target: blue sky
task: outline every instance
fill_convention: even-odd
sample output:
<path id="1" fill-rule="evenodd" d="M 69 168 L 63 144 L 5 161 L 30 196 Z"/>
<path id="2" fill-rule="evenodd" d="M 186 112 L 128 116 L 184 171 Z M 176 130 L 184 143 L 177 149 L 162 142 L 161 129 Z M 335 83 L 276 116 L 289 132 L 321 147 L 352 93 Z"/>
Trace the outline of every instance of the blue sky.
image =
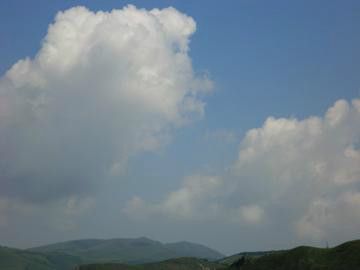
<path id="1" fill-rule="evenodd" d="M 198 2 L 182 1 L 52 1 L 39 0 L 30 2 L 3 0 L 1 4 L 1 21 L 0 32 L 2 40 L 0 71 L 4 73 L 17 59 L 29 56 L 33 56 L 38 49 L 50 23 L 57 12 L 78 5 L 84 5 L 93 10 L 108 10 L 121 7 L 130 3 L 138 7 L 151 8 L 172 6 L 196 19 L 198 27 L 196 33 L 192 38 L 191 50 L 190 54 L 196 69 L 208 71 L 215 82 L 218 91 L 210 101 L 207 113 L 210 127 L 217 127 L 221 121 L 232 128 L 236 128 L 227 121 L 230 115 L 236 114 L 245 129 L 258 125 L 269 115 L 302 117 L 321 113 L 338 98 L 352 98 L 359 95 L 359 80 L 356 71 L 359 67 L 359 47 L 360 39 L 358 31 L 360 4 L 356 1 L 298 1 L 294 2 L 284 1 L 228 1 L 221 5 L 215 1 Z M 258 104 L 257 110 L 249 114 L 254 103 Z"/>
<path id="2" fill-rule="evenodd" d="M 191 37 L 189 56 L 196 74 L 207 74 L 214 84 L 213 92 L 204 98 L 206 105 L 205 114 L 201 120 L 196 120 L 172 133 L 170 141 L 155 151 L 131 155 L 126 170 L 120 181 L 113 179 L 104 182 L 105 189 L 99 192 L 96 210 L 116 204 L 124 204 L 136 195 L 155 204 L 179 188 L 187 176 L 195 174 L 217 175 L 222 178 L 250 177 L 229 172 L 229 168 L 236 167 L 241 141 L 250 129 L 262 127 L 265 120 L 269 117 L 303 120 L 313 116 L 323 117 L 327 110 L 339 99 L 345 99 L 349 103 L 360 96 L 360 29 L 360 2 L 355 0 L 305 1 L 203 1 L 56 1 L 38 0 L 34 1 L 4 0 L 0 2 L 0 73 L 4 74 L 15 62 L 26 57 L 32 58 L 38 52 L 49 25 L 57 12 L 81 5 L 93 11 L 119 9 L 128 4 L 147 9 L 173 7 L 196 20 L 196 31 Z M 198 231 L 202 223 L 197 220 L 178 225 L 183 228 L 178 237 L 173 237 L 170 232 L 161 234 L 155 221 L 148 221 L 152 229 L 145 229 L 127 218 L 124 225 L 119 226 L 123 231 L 117 231 L 116 226 L 107 229 L 107 233 L 101 233 L 101 225 L 91 226 L 81 235 L 76 231 L 63 233 L 48 231 L 47 236 L 41 237 L 40 243 L 78 237 L 104 236 L 108 237 L 145 235 L 167 241 L 186 239 L 204 243 L 228 253 L 240 250 L 279 247 L 306 242 L 318 244 L 325 239 L 310 240 L 292 237 L 291 229 L 285 227 L 286 235 L 275 240 L 271 237 L 262 243 L 253 243 L 248 239 L 242 244 L 226 243 L 235 234 L 243 235 L 234 224 L 214 226 L 202 234 L 188 233 L 192 225 Z M 28 246 L 38 243 L 30 238 L 26 240 L 6 238 L 9 245 Z M 209 237 L 217 227 L 230 231 L 221 241 Z M 263 212 L 254 204 L 245 204 L 243 210 L 248 208 L 259 215 Z M 217 200 L 232 204 L 236 199 L 222 195 Z M 119 213 L 119 218 L 107 217 L 116 224 L 123 220 Z M 354 131 L 353 145 L 358 144 L 359 134 Z M 257 233 L 245 227 L 242 232 L 253 235 Z M 345 236 L 339 235 L 333 242 L 347 240 Z M 355 191 L 360 186 L 356 183 L 349 190 Z M 357 119 L 349 124 L 351 128 L 358 124 Z M 342 201 L 340 195 L 330 201 Z M 91 220 L 87 215 L 79 223 Z M 173 224 L 165 218 L 162 224 Z M 250 221 L 257 220 L 257 215 L 250 217 Z M 292 219 L 286 215 L 286 221 Z M 275 225 L 269 221 L 270 227 Z"/>

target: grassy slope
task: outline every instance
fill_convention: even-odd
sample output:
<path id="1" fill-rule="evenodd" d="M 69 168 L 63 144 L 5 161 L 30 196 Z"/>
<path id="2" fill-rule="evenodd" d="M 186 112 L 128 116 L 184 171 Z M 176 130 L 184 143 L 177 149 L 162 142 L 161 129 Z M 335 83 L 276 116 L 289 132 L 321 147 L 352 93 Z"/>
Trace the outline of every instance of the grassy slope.
<path id="1" fill-rule="evenodd" d="M 275 270 L 360 270 L 360 240 L 353 241 L 348 242 L 334 248 L 325 249 L 302 246 L 288 251 L 281 251 L 266 255 L 259 258 L 246 260 L 244 265 L 240 266 L 235 263 L 230 269 L 253 270 L 266 270 L 270 269 Z"/>
<path id="2" fill-rule="evenodd" d="M 135 264 L 159 261 L 179 257 L 185 257 L 189 256 L 194 257 L 198 257 L 212 259 L 217 259 L 223 257 L 220 253 L 203 246 L 186 242 L 175 243 L 171 244 L 165 244 L 145 238 L 139 238 L 137 239 L 121 239 L 99 240 L 81 240 L 59 243 L 32 249 L 32 251 L 43 252 L 54 252 L 54 251 L 81 257 L 83 261 L 87 263 L 104 262 L 119 262 L 131 264 Z"/>
<path id="3" fill-rule="evenodd" d="M 73 269 L 75 265 L 81 263 L 80 259 L 72 256 L 62 254 L 52 253 L 46 255 L 39 253 L 26 251 L 15 249 L 10 248 L 0 247 L 0 269 L 3 270 L 60 270 Z"/>

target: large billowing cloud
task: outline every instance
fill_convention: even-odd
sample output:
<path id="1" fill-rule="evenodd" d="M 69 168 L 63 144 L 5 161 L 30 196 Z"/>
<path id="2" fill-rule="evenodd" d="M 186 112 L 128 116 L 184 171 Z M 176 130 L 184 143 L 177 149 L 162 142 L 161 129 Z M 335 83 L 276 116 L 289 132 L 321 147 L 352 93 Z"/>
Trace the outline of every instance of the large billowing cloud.
<path id="1" fill-rule="evenodd" d="M 120 175 L 126 166 L 129 157 L 140 152 L 155 150 L 168 142 L 173 129 L 204 115 L 204 105 L 202 97 L 211 87 L 211 82 L 205 77 L 195 75 L 188 53 L 189 39 L 196 29 L 194 20 L 173 8 L 146 10 L 129 6 L 119 10 L 93 12 L 83 7 L 77 7 L 58 13 L 35 57 L 20 60 L 0 79 L 0 176 L 1 182 L 0 197 L 35 202 L 78 196 L 88 192 L 107 177 Z"/>
<path id="2" fill-rule="evenodd" d="M 172 218 L 192 219 L 201 217 L 211 219 L 215 222 L 236 222 L 241 226 L 256 225 L 264 225 L 269 232 L 283 230 L 285 235 L 290 230 L 293 238 L 341 241 L 356 237 L 360 223 L 360 99 L 355 99 L 350 103 L 344 100 L 337 101 L 326 113 L 324 117 L 312 117 L 302 120 L 291 118 L 268 118 L 262 127 L 248 131 L 240 144 L 239 155 L 229 171 L 221 176 L 189 177 L 181 188 L 169 194 L 163 201 L 150 205 L 137 198 L 130 201 L 125 210 L 130 214 L 138 211 L 155 213 Z"/>
<path id="3" fill-rule="evenodd" d="M 204 115 L 203 95 L 211 89 L 211 81 L 194 73 L 188 53 L 190 38 L 196 27 L 194 20 L 172 8 L 148 11 L 129 6 L 124 9 L 95 13 L 81 6 L 58 13 L 35 57 L 19 60 L 0 80 L 0 226 L 3 236 L 23 238 L 28 233 L 18 236 L 23 223 L 28 227 L 39 228 L 58 226 L 60 230 L 72 230 L 83 214 L 89 213 L 96 201 L 92 196 L 98 185 L 108 178 L 120 178 L 130 157 L 143 152 L 156 150 L 169 142 L 173 130 Z M 216 175 L 198 173 L 185 178 L 181 187 L 166 194 L 159 201 L 149 202 L 143 197 L 135 196 L 124 205 L 114 199 L 111 210 L 121 217 L 121 221 L 127 220 L 124 215 L 147 219 L 154 229 L 161 231 L 161 221 L 175 221 L 178 227 L 184 224 L 200 224 L 199 228 L 205 231 L 209 225 L 236 229 L 223 234 L 232 238 L 244 231 L 248 233 L 247 243 L 251 242 L 254 235 L 274 241 L 283 234 L 286 244 L 295 239 L 327 239 L 337 241 L 356 237 L 360 223 L 360 99 L 351 101 L 339 100 L 322 116 L 303 119 L 269 117 L 261 127 L 248 131 L 240 143 L 238 157 L 227 170 Z M 208 134 L 204 137 L 233 142 L 237 137 L 227 130 Z M 105 214 L 97 210 L 97 217 L 86 217 L 101 220 Z"/>

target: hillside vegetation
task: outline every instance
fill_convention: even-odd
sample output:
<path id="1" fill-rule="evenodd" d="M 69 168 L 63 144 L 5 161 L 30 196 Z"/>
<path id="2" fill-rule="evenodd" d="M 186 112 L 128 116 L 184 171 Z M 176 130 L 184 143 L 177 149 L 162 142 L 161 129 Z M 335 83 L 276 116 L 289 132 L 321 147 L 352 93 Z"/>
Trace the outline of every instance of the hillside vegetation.
<path id="1" fill-rule="evenodd" d="M 275 251 L 258 251 L 256 252 L 243 252 L 229 256 L 223 258 L 217 261 L 218 263 L 223 264 L 229 266 L 236 262 L 242 258 L 256 258 L 273 253 Z"/>
<path id="2" fill-rule="evenodd" d="M 203 260 L 191 258 L 185 258 L 170 260 L 158 263 L 147 264 L 132 266 L 121 264 L 101 264 L 83 265 L 77 268 L 77 270 L 169 270 L 215 270 L 219 269 L 226 270 L 360 270 L 360 240 L 345 243 L 334 248 L 328 248 L 324 249 L 304 246 L 298 247 L 290 250 L 262 252 L 252 252 L 240 253 L 223 259 L 216 262 L 210 262 Z M 229 265 L 230 261 L 234 263 Z"/>
<path id="3" fill-rule="evenodd" d="M 81 261 L 79 258 L 69 255 L 57 253 L 51 253 L 45 254 L 15 249 L 3 247 L 0 247 L 0 269 L 3 270 L 62 270 L 73 269 L 77 265 L 81 263 Z"/>
<path id="4" fill-rule="evenodd" d="M 76 268 L 76 270 L 207 270 L 226 269 L 225 265 L 220 264 L 201 259 L 193 258 L 178 258 L 176 259 L 167 260 L 162 262 L 137 265 L 112 264 L 99 264 L 83 265 Z"/>
<path id="5" fill-rule="evenodd" d="M 248 258 L 244 257 L 233 263 L 230 269 L 235 270 L 239 269 L 244 270 L 325 270 L 360 270 L 360 240 L 356 240 L 345 243 L 334 248 L 318 248 L 302 246 L 291 250 L 274 252 L 273 253 L 256 258 Z"/>
<path id="6" fill-rule="evenodd" d="M 115 258 L 124 247 L 119 248 L 119 241 L 107 240 L 104 242 L 111 241 L 107 244 L 101 242 L 105 240 L 82 240 L 56 244 L 31 250 L 22 250 L 0 247 L 0 270 L 156 270 L 276 270 L 360 270 L 360 240 L 352 241 L 345 243 L 334 248 L 318 248 L 302 246 L 289 250 L 261 252 L 251 252 L 241 253 L 215 261 L 198 258 L 192 258 L 188 257 L 168 259 L 158 262 L 151 262 L 139 264 L 132 264 L 108 260 L 104 258 Z M 148 244 L 158 246 L 151 240 L 142 238 L 140 240 L 125 242 L 124 246 L 133 245 L 140 247 L 136 252 L 144 251 L 149 252 Z M 93 254 L 95 258 L 102 261 L 94 263 L 85 261 L 90 257 L 76 256 L 60 252 L 69 252 L 69 245 L 72 252 L 83 256 L 84 249 L 88 251 L 84 254 Z M 187 243 L 183 243 L 176 247 L 178 255 L 184 248 L 187 252 L 188 244 L 190 251 L 193 244 Z M 149 254 L 154 254 L 154 256 L 158 256 L 158 251 L 156 248 L 150 253 L 145 254 L 136 253 L 143 258 L 149 258 Z M 133 253 L 127 250 L 126 257 Z M 116 250 L 112 251 L 110 247 L 118 247 Z M 154 257 L 149 259 L 155 261 L 158 257 Z M 194 245 L 198 248 L 202 246 Z M 40 249 L 45 250 L 40 253 Z M 105 244 L 106 250 L 102 244 Z"/>

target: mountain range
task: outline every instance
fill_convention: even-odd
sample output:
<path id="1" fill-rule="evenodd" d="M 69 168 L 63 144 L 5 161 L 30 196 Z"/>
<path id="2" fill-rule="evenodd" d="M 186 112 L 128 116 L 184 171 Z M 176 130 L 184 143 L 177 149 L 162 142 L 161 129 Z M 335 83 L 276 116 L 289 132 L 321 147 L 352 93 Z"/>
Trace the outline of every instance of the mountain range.
<path id="1" fill-rule="evenodd" d="M 208 260 L 216 260 L 225 257 L 221 253 L 202 245 L 188 242 L 166 243 L 166 244 L 144 237 L 139 238 L 113 239 L 94 239 L 76 240 L 58 243 L 22 250 L 3 247 L 0 248 L 0 269 L 18 270 L 22 269 L 31 270 L 68 270 L 73 269 L 75 265 L 94 263 L 113 263 L 136 264 L 155 262 L 176 258 L 187 257 L 204 258 Z"/>
<path id="2" fill-rule="evenodd" d="M 303 246 L 288 250 L 255 252 L 243 252 L 227 257 L 216 251 L 202 245 L 186 242 L 166 244 L 143 237 L 134 239 L 112 239 L 106 240 L 96 239 L 78 240 L 59 243 L 23 250 L 4 247 L 0 247 L 0 270 L 7 270 L 270 270 L 360 270 L 360 240 L 349 241 L 333 248 L 319 248 Z"/>

